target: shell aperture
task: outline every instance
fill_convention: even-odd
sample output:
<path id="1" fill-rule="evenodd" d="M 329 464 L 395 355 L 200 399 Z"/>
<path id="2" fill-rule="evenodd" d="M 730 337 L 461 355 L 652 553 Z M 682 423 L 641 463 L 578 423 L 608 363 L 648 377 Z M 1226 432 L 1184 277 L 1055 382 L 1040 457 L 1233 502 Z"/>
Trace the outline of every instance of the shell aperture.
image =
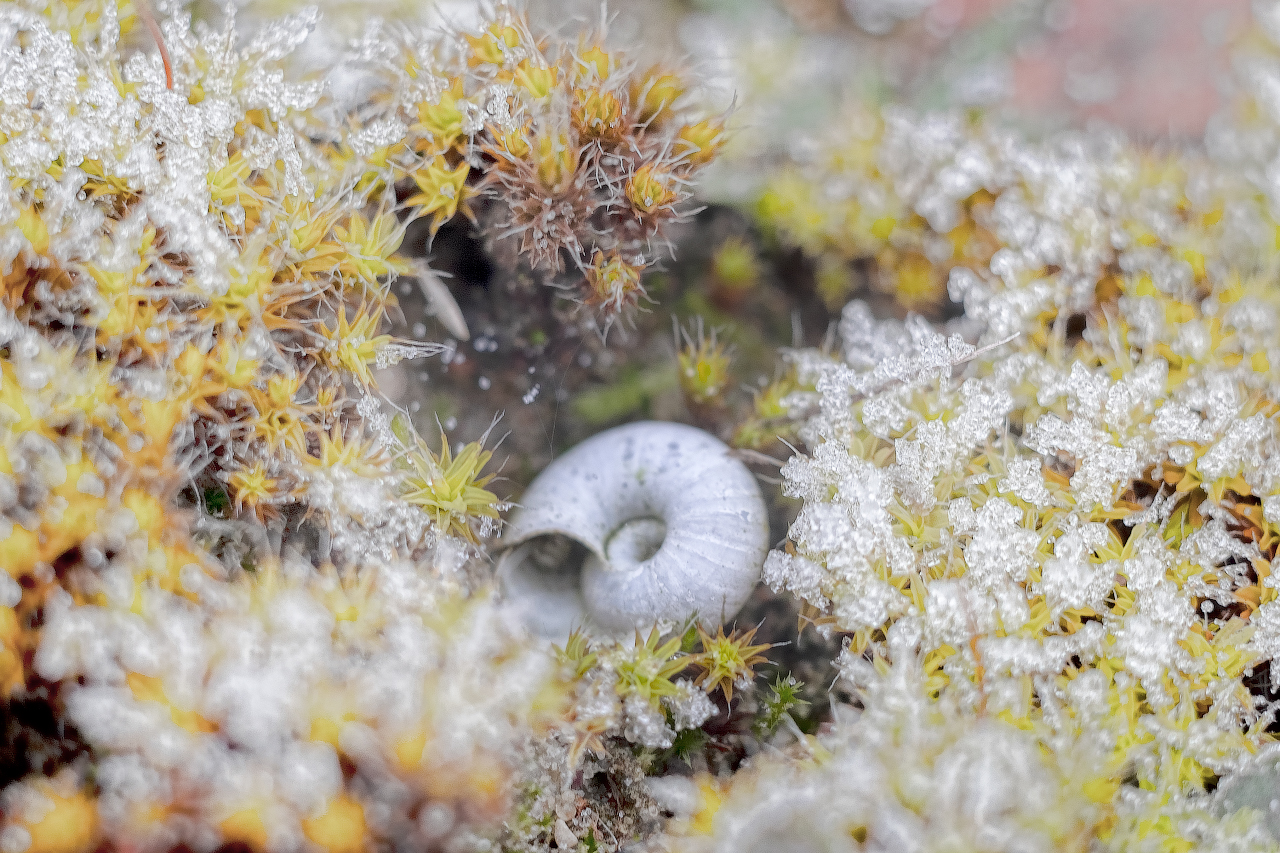
<path id="1" fill-rule="evenodd" d="M 505 594 L 533 630 L 550 637 L 564 637 L 578 624 L 603 633 L 625 633 L 661 620 L 682 621 L 695 615 L 705 625 L 720 624 L 738 612 L 756 585 L 768 547 L 768 513 L 754 476 L 718 439 L 693 427 L 676 423 L 641 422 L 610 429 L 579 444 L 554 461 L 528 486 L 501 542 L 508 549 L 499 563 L 498 578 Z"/>

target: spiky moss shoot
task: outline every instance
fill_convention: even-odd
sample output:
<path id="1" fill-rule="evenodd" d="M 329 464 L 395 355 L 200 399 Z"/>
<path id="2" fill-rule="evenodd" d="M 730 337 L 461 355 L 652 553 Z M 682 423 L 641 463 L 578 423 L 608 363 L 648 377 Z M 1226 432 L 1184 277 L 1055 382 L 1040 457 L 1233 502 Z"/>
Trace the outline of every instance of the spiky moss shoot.
<path id="1" fill-rule="evenodd" d="M 769 695 L 763 697 L 761 701 L 762 708 L 761 713 L 753 724 L 753 728 L 758 736 L 764 738 L 776 731 L 784 719 L 790 717 L 792 710 L 800 710 L 811 704 L 800 697 L 805 684 L 789 674 L 784 677 L 779 674 L 771 686 Z"/>
<path id="2" fill-rule="evenodd" d="M 385 210 L 370 218 L 358 212 L 350 217 L 345 225 L 334 226 L 333 232 L 337 242 L 343 249 L 336 271 L 344 277 L 349 285 L 367 288 L 391 275 L 406 275 L 412 271 L 409 261 L 396 255 L 404 238 L 406 225 L 399 220 L 393 211 Z"/>
<path id="3" fill-rule="evenodd" d="M 513 76 L 514 82 L 532 98 L 537 101 L 542 101 L 549 98 L 557 85 L 559 68 L 537 63 L 527 57 L 517 65 Z"/>
<path id="4" fill-rule="evenodd" d="M 563 267 L 562 250 L 581 264 L 584 257 L 585 224 L 601 204 L 590 185 L 591 160 L 568 131 L 552 127 L 541 128 L 536 134 L 508 133 L 497 142 L 484 145 L 483 150 L 497 161 L 481 185 L 491 194 L 500 197 L 510 212 L 506 233 L 519 236 L 519 250 L 533 266 L 559 272 Z"/>
<path id="5" fill-rule="evenodd" d="M 741 304 L 746 295 L 758 284 L 761 276 L 761 264 L 753 246 L 745 238 L 734 236 L 724 241 L 713 254 L 711 266 L 710 295 L 713 302 L 721 309 L 731 311 Z"/>
<path id="6" fill-rule="evenodd" d="M 303 462 L 314 469 L 327 470 L 340 465 L 360 477 L 373 478 L 384 474 L 388 458 L 385 448 L 375 439 L 366 438 L 358 429 L 353 430 L 340 423 L 335 423 L 328 432 L 319 433 L 317 454 L 304 457 Z"/>
<path id="7" fill-rule="evenodd" d="M 590 670 L 594 667 L 598 659 L 598 654 L 591 650 L 590 639 L 582 629 L 576 629 L 570 633 L 563 647 L 553 647 L 558 662 L 566 669 L 572 680 L 579 680 Z"/>
<path id="8" fill-rule="evenodd" d="M 786 400 L 792 394 L 803 389 L 793 368 L 755 393 L 753 399 L 752 413 L 735 431 L 732 443 L 737 447 L 755 450 L 760 450 L 778 441 L 790 441 L 795 438 L 796 422 L 791 416 Z"/>
<path id="9" fill-rule="evenodd" d="M 424 101 L 417 106 L 418 121 L 409 129 L 417 137 L 416 146 L 420 151 L 433 155 L 451 150 L 463 135 L 463 114 L 459 103 L 465 95 L 464 79 L 460 76 L 451 79 L 449 87 L 440 93 L 434 102 Z"/>
<path id="10" fill-rule="evenodd" d="M 662 120 L 674 112 L 673 105 L 686 91 L 685 85 L 679 77 L 670 73 L 662 73 L 660 68 L 655 67 L 634 81 L 630 90 L 630 101 L 633 106 L 636 122 L 644 124 Z"/>
<path id="11" fill-rule="evenodd" d="M 593 44 L 590 48 L 582 51 L 574 57 L 574 79 L 581 84 L 585 84 L 604 81 L 608 79 L 616 64 L 612 56 L 598 44 Z"/>
<path id="12" fill-rule="evenodd" d="M 692 658 L 680 653 L 682 638 L 680 634 L 661 644 L 661 633 L 656 625 L 646 638 L 642 639 L 640 633 L 636 631 L 634 647 L 630 650 L 618 652 L 612 663 L 617 676 L 616 691 L 623 698 L 636 697 L 656 708 L 662 698 L 678 695 L 679 690 L 673 679 L 693 662 Z"/>
<path id="13" fill-rule="evenodd" d="M 624 111 L 621 101 L 611 92 L 594 89 L 575 89 L 575 104 L 572 116 L 574 128 L 582 138 L 595 141 L 615 143 L 621 138 L 621 133 Z"/>
<path id="14" fill-rule="evenodd" d="M 320 407 L 300 404 L 295 401 L 301 387 L 302 379 L 300 375 L 277 374 L 267 379 L 265 391 L 254 386 L 247 390 L 255 412 L 251 423 L 254 434 L 265 442 L 268 448 L 273 452 L 285 447 L 299 454 L 305 453 L 307 440 L 306 421 Z"/>
<path id="15" fill-rule="evenodd" d="M 538 135 L 533 144 L 534 170 L 539 182 L 545 190 L 556 194 L 565 192 L 573 180 L 580 161 L 581 152 L 572 144 L 568 134 L 561 132 L 545 132 Z"/>
<path id="16" fill-rule="evenodd" d="M 263 523 L 279 517 L 279 511 L 276 506 L 287 493 L 279 488 L 280 484 L 277 478 L 269 476 L 266 464 L 260 461 L 233 472 L 227 477 L 227 484 L 231 488 L 236 511 L 249 510 Z"/>
<path id="17" fill-rule="evenodd" d="M 678 198 L 673 186 L 674 178 L 669 172 L 654 164 L 645 164 L 636 170 L 627 183 L 625 193 L 627 198 L 636 212 L 643 215 L 652 215 L 661 209 L 670 205 Z"/>
<path id="18" fill-rule="evenodd" d="M 701 316 L 689 329 L 676 325 L 677 344 L 680 348 L 677 356 L 680 386 L 687 401 L 695 407 L 721 406 L 724 402 L 724 395 L 730 380 L 731 355 L 727 347 L 718 341 L 715 328 L 707 335 Z"/>
<path id="19" fill-rule="evenodd" d="M 645 265 L 629 263 L 618 253 L 605 253 L 596 251 L 592 265 L 585 270 L 586 293 L 584 303 L 598 310 L 607 323 L 638 303 L 639 299 L 647 295 L 640 281 Z"/>
<path id="20" fill-rule="evenodd" d="M 521 33 L 516 27 L 499 22 L 495 22 L 485 31 L 478 36 L 463 35 L 471 50 L 466 62 L 471 68 L 487 65 L 503 66 L 521 42 Z"/>
<path id="21" fill-rule="evenodd" d="M 754 666 L 767 661 L 762 652 L 771 648 L 771 644 L 751 645 L 758 628 L 754 628 L 740 632 L 736 630 L 725 636 L 723 626 L 719 626 L 715 636 L 708 635 L 699 624 L 697 632 L 702 651 L 692 657 L 691 663 L 704 671 L 697 683 L 709 693 L 717 689 L 722 691 L 727 704 L 731 704 L 735 685 L 741 689 L 749 686 L 754 678 Z"/>
<path id="22" fill-rule="evenodd" d="M 492 457 L 492 452 L 483 448 L 484 439 L 467 444 L 455 456 L 442 429 L 440 434 L 441 450 L 437 454 L 415 433 L 406 418 L 399 416 L 392 421 L 392 431 L 405 449 L 397 463 L 406 474 L 401 483 L 401 497 L 427 512 L 441 531 L 458 536 L 474 545 L 479 543 L 476 527 L 477 521 L 484 519 L 494 522 L 499 518 L 497 496 L 484 488 L 496 475 L 481 473 Z"/>
<path id="23" fill-rule="evenodd" d="M 323 325 L 319 332 L 332 343 L 332 347 L 324 352 L 333 368 L 351 371 L 366 386 L 374 385 L 374 375 L 369 368 L 378 358 L 378 352 L 392 343 L 392 337 L 387 334 L 375 334 L 381 322 L 381 309 L 361 304 L 354 318 L 348 321 L 346 311 L 339 311 L 337 321 L 333 328 Z"/>
<path id="24" fill-rule="evenodd" d="M 684 127 L 677 134 L 677 153 L 681 155 L 686 163 L 694 165 L 702 165 L 713 160 L 723 144 L 724 130 L 724 121 L 720 119 L 707 119 Z"/>
<path id="25" fill-rule="evenodd" d="M 464 161 L 451 169 L 445 156 L 438 156 L 424 168 L 416 171 L 412 175 L 419 192 L 409 197 L 405 203 L 416 208 L 416 217 L 431 217 L 431 236 L 435 235 L 441 226 L 455 215 L 460 209 L 470 217 L 470 212 L 465 205 L 465 201 L 472 193 L 465 183 L 470 170 L 469 165 Z"/>

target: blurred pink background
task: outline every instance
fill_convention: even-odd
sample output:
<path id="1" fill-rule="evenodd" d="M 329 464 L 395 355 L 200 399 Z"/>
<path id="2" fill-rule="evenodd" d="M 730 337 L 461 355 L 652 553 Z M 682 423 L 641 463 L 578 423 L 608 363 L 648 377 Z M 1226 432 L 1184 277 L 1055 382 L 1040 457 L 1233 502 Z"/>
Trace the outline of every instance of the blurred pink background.
<path id="1" fill-rule="evenodd" d="M 1063 112 L 1076 119 L 1101 118 L 1142 136 L 1165 135 L 1198 136 L 1209 117 L 1223 105 L 1223 91 L 1229 84 L 1231 46 L 1250 25 L 1249 0 L 1056 0 L 1047 5 L 1039 32 L 1019 44 L 1010 64 L 1012 90 L 1009 105 L 1023 113 Z M 937 0 L 920 22 L 937 43 L 991 23 L 1011 6 L 1010 0 Z"/>

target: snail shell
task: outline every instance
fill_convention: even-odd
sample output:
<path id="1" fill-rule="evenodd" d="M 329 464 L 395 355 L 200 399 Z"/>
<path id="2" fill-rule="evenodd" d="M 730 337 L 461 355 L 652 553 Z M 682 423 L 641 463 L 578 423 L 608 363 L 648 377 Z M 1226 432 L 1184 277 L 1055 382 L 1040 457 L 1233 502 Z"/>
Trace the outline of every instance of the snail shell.
<path id="1" fill-rule="evenodd" d="M 754 476 L 718 439 L 696 428 L 675 423 L 639 422 L 611 429 L 580 443 L 548 466 L 528 487 L 504 534 L 497 578 L 505 594 L 533 630 L 549 637 L 564 637 L 577 625 L 613 635 L 652 625 L 659 620 L 682 621 L 695 615 L 705 625 L 719 625 L 739 611 L 757 583 L 769 544 L 767 510 Z"/>

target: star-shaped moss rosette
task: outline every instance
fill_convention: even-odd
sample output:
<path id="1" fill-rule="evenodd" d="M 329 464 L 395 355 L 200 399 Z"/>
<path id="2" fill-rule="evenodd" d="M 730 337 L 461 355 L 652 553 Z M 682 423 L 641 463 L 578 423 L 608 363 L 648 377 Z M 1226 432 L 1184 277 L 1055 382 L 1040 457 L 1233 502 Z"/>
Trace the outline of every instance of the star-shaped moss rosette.
<path id="1" fill-rule="evenodd" d="M 731 705 L 735 686 L 740 688 L 749 686 L 754 679 L 754 667 L 768 660 L 762 653 L 772 647 L 770 643 L 751 645 L 758 628 L 753 628 L 743 631 L 731 631 L 730 635 L 725 635 L 723 626 L 719 626 L 715 635 L 710 635 L 699 625 L 696 632 L 702 650 L 694 656 L 692 662 L 704 671 L 697 683 L 709 692 L 719 689 L 723 693 L 726 704 Z"/>

